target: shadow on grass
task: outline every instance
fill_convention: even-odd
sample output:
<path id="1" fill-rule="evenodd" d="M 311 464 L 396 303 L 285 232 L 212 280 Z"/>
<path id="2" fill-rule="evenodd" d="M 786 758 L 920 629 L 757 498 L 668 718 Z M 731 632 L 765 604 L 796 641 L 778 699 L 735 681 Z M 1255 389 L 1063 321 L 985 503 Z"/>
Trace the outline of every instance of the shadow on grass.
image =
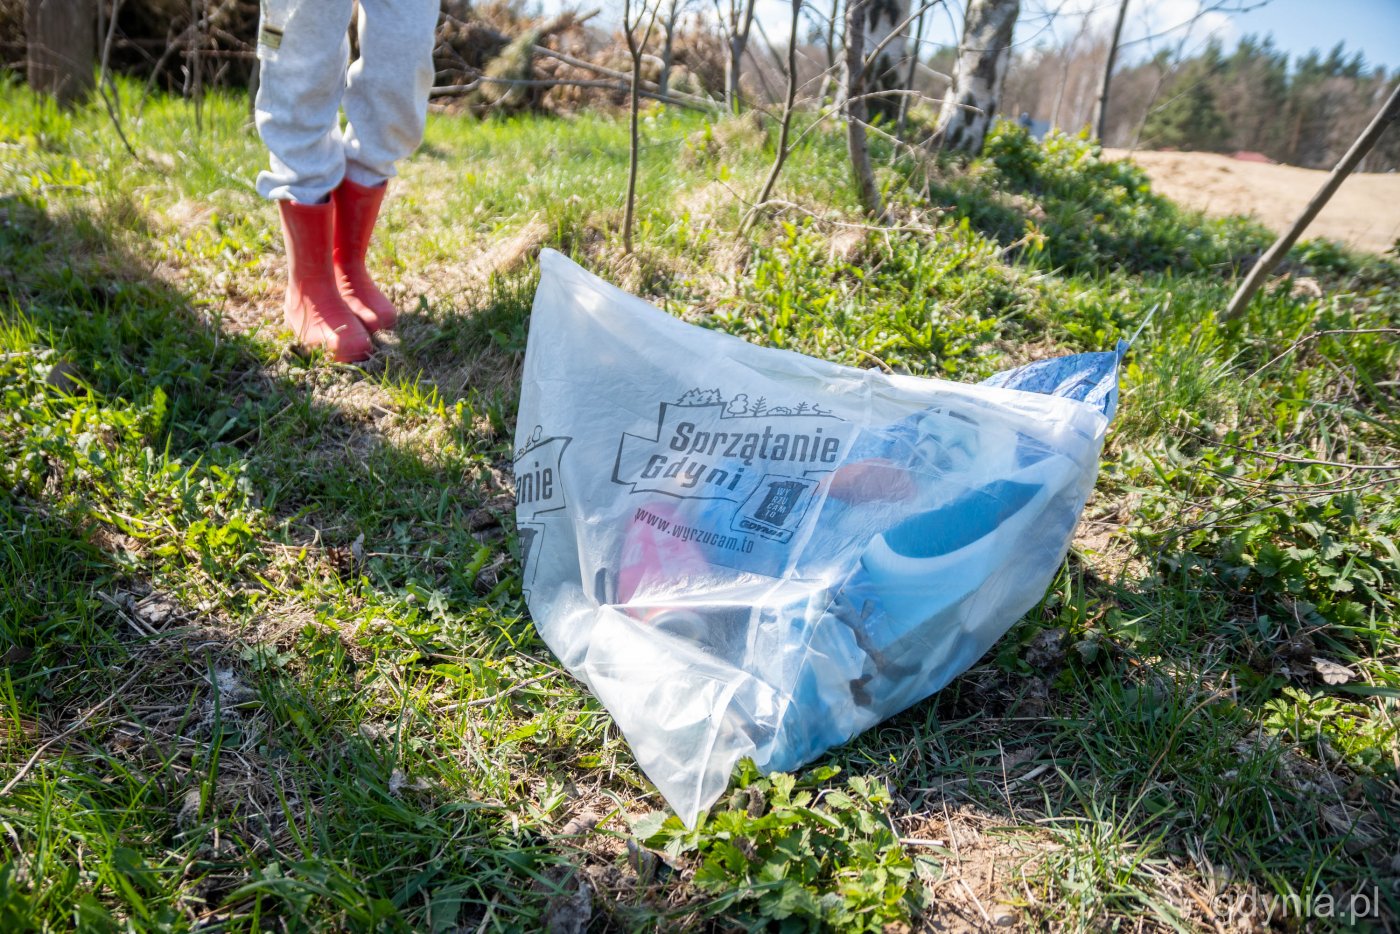
<path id="1" fill-rule="evenodd" d="M 587 843 L 545 834 L 579 801 L 603 801 L 642 786 L 600 708 L 548 665 L 520 602 L 499 472 L 507 470 L 515 386 L 475 391 L 471 369 L 483 353 L 519 354 L 530 296 L 524 284 L 498 286 L 463 327 L 424 306 L 405 314 L 398 346 L 365 378 L 268 354 L 266 346 L 219 328 L 102 235 L 100 221 L 12 199 L 0 206 L 0 295 L 11 343 L 26 345 L 1 364 L 15 420 L 0 427 L 8 478 L 1 500 L 6 763 L 14 769 L 52 740 L 0 809 L 13 849 L 0 873 L 0 921 L 13 928 L 131 918 L 143 925 L 216 923 L 225 928 L 509 925 L 528 929 L 571 912 L 605 926 L 688 922 L 703 905 L 681 905 L 606 832 Z M 1010 899 L 1043 923 L 1080 923 L 1152 910 L 1146 882 L 1192 867 L 1191 897 L 1208 906 L 1184 920 L 1229 923 L 1241 889 L 1345 893 L 1390 879 L 1349 819 L 1365 805 L 1380 840 L 1400 838 L 1378 782 L 1334 783 L 1341 770 L 1317 768 L 1256 731 L 1268 688 L 1211 682 L 1211 666 L 1145 649 L 1232 626 L 1231 608 L 1220 596 L 1140 579 L 1108 584 L 1072 562 L 1047 599 L 988 658 L 941 693 L 830 754 L 847 773 L 881 777 L 896 795 L 895 827 L 943 864 L 945 901 L 927 921 L 954 914 L 974 928 L 987 922 L 983 900 Z M 951 884 L 973 844 L 1006 870 L 964 896 Z M 424 446 L 398 420 L 450 409 L 448 444 Z M 373 393 L 393 388 L 404 415 L 385 414 Z M 1014 827 L 1030 848 L 997 844 L 996 826 Z M 622 761 L 618 775 L 599 775 L 610 755 Z"/>
<path id="2" fill-rule="evenodd" d="M 938 694 L 834 752 L 847 769 L 883 776 L 895 795 L 900 833 L 942 857 L 971 842 L 988 876 L 1000 875 L 1000 884 L 962 888 L 956 875 L 940 881 L 948 900 L 974 928 L 986 920 L 976 899 L 999 893 L 1044 925 L 1099 926 L 1106 917 L 1151 917 L 1164 924 L 1318 926 L 1379 924 L 1400 915 L 1397 866 L 1374 855 L 1400 837 L 1393 779 L 1349 768 L 1334 752 L 1290 746 L 1263 727 L 1281 685 L 1262 662 L 1218 656 L 1248 651 L 1239 597 L 1162 576 L 1101 578 L 1074 552 L 1044 600 L 975 667 Z M 1193 654 L 1206 645 L 1217 657 Z M 968 832 L 979 825 L 992 836 Z"/>
<path id="3" fill-rule="evenodd" d="M 8 346 L 0 357 L 4 490 L 0 492 L 1 755 L 15 786 L 0 802 L 6 854 L 0 868 L 0 926 L 7 930 L 134 923 L 139 927 L 441 929 L 463 923 L 535 928 L 556 905 L 579 897 L 562 844 L 520 820 L 504 769 L 522 756 L 484 766 L 468 746 L 477 735 L 517 728 L 516 704 L 552 700 L 562 679 L 500 697 L 540 645 L 519 616 L 503 505 L 477 492 L 473 465 L 487 473 L 509 414 L 497 402 L 496 427 L 473 428 L 470 406 L 458 410 L 459 431 L 483 433 L 477 451 L 451 475 L 421 451 L 401 444 L 353 394 L 361 380 L 269 354 L 266 347 L 218 326 L 103 234 L 103 219 L 76 212 L 51 216 L 37 201 L 0 200 L 0 324 Z M 326 383 L 340 383 L 350 402 L 326 401 Z M 412 533 L 432 527 L 428 543 Z"/>
<path id="4" fill-rule="evenodd" d="M 926 198 L 1023 260 L 1072 273 L 1099 275 L 1112 269 L 1132 273 L 1215 271 L 1234 274 L 1241 265 L 1257 258 L 1272 237 L 1259 225 L 1238 219 L 1205 220 L 1152 191 L 1146 173 L 1130 161 L 1105 159 L 1096 144 L 1054 133 L 1043 145 L 1017 126 L 1003 122 L 990 134 L 983 158 L 985 171 L 994 173 L 991 180 L 963 172 L 934 174 L 923 180 Z"/>

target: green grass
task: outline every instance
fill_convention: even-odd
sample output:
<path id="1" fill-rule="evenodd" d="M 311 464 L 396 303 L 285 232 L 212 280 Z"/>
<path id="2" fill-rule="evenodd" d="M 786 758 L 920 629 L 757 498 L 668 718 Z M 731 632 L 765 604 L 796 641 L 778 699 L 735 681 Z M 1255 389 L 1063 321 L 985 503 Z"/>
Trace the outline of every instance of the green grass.
<path id="1" fill-rule="evenodd" d="M 1274 288 L 1234 324 L 1215 317 L 1264 235 L 1243 222 L 1207 221 L 1153 195 L 1141 174 L 1070 138 L 1038 146 L 1006 126 L 972 166 L 923 165 L 876 151 L 898 231 L 862 230 L 837 131 L 809 133 L 778 186 L 791 207 L 741 238 L 734 231 L 771 158 L 771 135 L 756 124 L 657 111 L 645 119 L 636 256 L 620 249 L 627 125 L 609 116 L 488 122 L 438 116 L 394 189 L 372 259 L 406 310 L 399 334 L 365 367 L 338 367 L 288 353 L 277 313 L 281 252 L 275 212 L 250 187 L 264 156 L 239 97 L 211 97 L 198 127 L 187 104 L 122 86 L 133 161 L 98 107 L 64 115 L 3 83 L 0 117 L 0 783 L 34 761 L 0 800 L 0 929 L 534 929 L 588 917 L 589 929 L 982 927 L 1001 915 L 1035 927 L 1212 929 L 1272 918 L 1333 927 L 1319 899 L 1379 892 L 1379 925 L 1398 916 L 1400 500 L 1397 496 L 1400 282 L 1394 262 L 1311 242 L 1296 250 L 1288 274 L 1318 280 L 1321 299 Z M 790 777 L 738 770 L 730 793 L 694 833 L 670 819 L 604 710 L 554 663 L 523 608 L 508 478 L 519 366 L 541 242 L 698 323 L 846 363 L 971 381 L 1033 355 L 1109 347 L 1158 307 L 1132 354 L 1095 499 L 1070 558 L 1043 601 L 979 664 L 940 693 Z M 523 260 L 480 273 L 472 261 L 517 235 Z"/>

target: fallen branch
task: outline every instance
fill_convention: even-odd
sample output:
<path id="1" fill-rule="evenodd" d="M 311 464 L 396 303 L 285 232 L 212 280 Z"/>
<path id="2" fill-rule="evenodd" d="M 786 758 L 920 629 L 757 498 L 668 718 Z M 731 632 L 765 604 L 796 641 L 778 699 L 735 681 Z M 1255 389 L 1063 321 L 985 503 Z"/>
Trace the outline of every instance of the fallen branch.
<path id="1" fill-rule="evenodd" d="M 844 221 L 820 214 L 802 205 L 783 199 L 771 198 L 763 203 L 752 205 L 752 209 L 757 211 L 778 208 L 794 211 L 807 217 L 818 223 L 837 228 L 884 234 L 897 233 L 911 233 L 935 236 L 940 232 L 936 228 L 918 224 L 872 224 Z"/>
<path id="2" fill-rule="evenodd" d="M 430 89 L 430 97 L 447 97 L 468 94 L 479 89 L 482 83 L 500 84 L 531 88 L 576 87 L 607 90 L 622 94 L 630 94 L 630 83 L 601 80 L 575 79 L 509 79 L 481 75 L 465 84 L 437 87 Z M 639 87 L 638 95 L 665 103 L 709 113 L 718 109 L 714 104 L 702 106 L 680 98 Z"/>
<path id="3" fill-rule="evenodd" d="M 1389 125 L 1400 115 L 1400 82 L 1397 82 L 1386 101 L 1369 124 L 1338 163 L 1304 210 L 1285 233 L 1281 235 L 1255 264 L 1230 301 L 1222 316 L 1227 321 L 1240 316 L 1267 277 L 1292 247 L 1302 233 L 1330 199 L 1342 182 L 1370 150 Z"/>
<path id="4" fill-rule="evenodd" d="M 1263 371 L 1279 361 L 1308 342 L 1328 336 L 1364 334 L 1392 334 L 1400 336 L 1400 328 L 1363 328 L 1331 329 L 1313 332 L 1297 339 L 1288 347 L 1246 377 L 1245 382 L 1253 381 Z"/>
<path id="5" fill-rule="evenodd" d="M 536 44 L 533 49 L 534 54 L 552 58 L 569 65 L 611 78 L 627 82 L 630 88 L 631 75 Z M 656 83 L 645 80 L 640 80 L 641 93 L 645 95 L 648 91 L 666 95 L 678 102 L 688 102 L 699 108 L 718 109 L 718 103 L 707 98 L 682 92 L 663 90 Z"/>
<path id="6" fill-rule="evenodd" d="M 137 672 L 130 677 L 108 697 L 92 707 L 72 724 L 56 736 L 39 746 L 32 755 L 18 771 L 0 790 L 0 799 L 8 795 L 12 790 L 27 774 L 49 748 L 75 733 L 97 713 L 104 708 L 136 680 L 141 672 Z"/>
<path id="7" fill-rule="evenodd" d="M 458 702 L 440 705 L 436 708 L 439 713 L 449 713 L 457 710 L 474 708 L 489 705 L 507 697 L 527 687 L 552 677 L 560 672 L 551 671 L 518 682 L 508 688 L 486 697 L 464 702 Z"/>
<path id="8" fill-rule="evenodd" d="M 1323 459 L 1298 457 L 1274 451 L 1256 449 L 1221 441 L 1193 432 L 1183 430 L 1181 433 L 1212 446 L 1291 465 L 1341 468 L 1351 472 L 1361 471 L 1392 472 L 1400 471 L 1400 462 L 1390 463 L 1367 464 Z"/>

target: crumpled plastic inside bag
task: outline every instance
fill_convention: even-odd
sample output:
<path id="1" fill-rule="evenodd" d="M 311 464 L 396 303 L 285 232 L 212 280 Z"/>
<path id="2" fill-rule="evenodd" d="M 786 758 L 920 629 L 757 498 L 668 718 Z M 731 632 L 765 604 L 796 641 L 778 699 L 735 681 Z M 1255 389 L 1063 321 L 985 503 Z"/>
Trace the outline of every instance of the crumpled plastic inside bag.
<path id="1" fill-rule="evenodd" d="M 641 766 L 687 826 L 723 793 L 735 763 L 749 756 L 761 770 L 791 770 L 935 692 L 975 661 L 1042 597 L 1064 556 L 1096 475 L 1102 440 L 1117 403 L 1117 371 L 1124 349 L 1043 360 L 971 385 L 845 367 L 686 324 L 586 272 L 558 253 L 546 249 L 529 329 L 514 466 L 525 595 L 539 632 L 569 671 L 586 683 L 614 717 Z"/>

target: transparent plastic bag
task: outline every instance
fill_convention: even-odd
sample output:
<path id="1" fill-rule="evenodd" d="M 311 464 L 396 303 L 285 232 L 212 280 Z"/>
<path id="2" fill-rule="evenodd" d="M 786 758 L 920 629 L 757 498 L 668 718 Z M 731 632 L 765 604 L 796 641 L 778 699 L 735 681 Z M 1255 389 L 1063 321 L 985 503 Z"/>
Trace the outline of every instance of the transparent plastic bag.
<path id="1" fill-rule="evenodd" d="M 687 324 L 598 279 L 556 252 L 546 249 L 529 331 L 514 466 L 525 595 L 540 634 L 559 658 L 609 709 L 645 771 L 687 826 L 722 794 L 735 763 L 747 755 L 763 770 L 792 770 L 943 687 L 979 657 L 1040 599 L 1062 560 L 1096 475 L 1100 448 L 1117 400 L 1117 371 L 1124 349 L 1045 360 L 970 385 L 848 368 Z"/>

